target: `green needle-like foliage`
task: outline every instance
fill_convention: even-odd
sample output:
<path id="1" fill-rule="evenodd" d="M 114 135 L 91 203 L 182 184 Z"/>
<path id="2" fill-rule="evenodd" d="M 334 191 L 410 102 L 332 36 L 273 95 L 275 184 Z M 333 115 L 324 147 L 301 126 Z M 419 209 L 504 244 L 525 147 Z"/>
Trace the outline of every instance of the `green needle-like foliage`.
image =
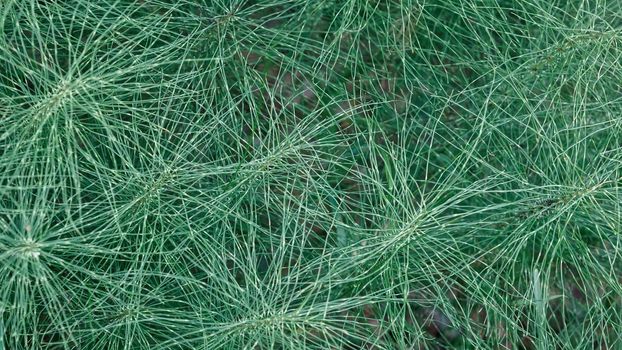
<path id="1" fill-rule="evenodd" d="M 605 0 L 0 0 L 0 350 L 70 349 L 111 350 L 159 349 L 319 349 L 622 349 L 622 1 Z"/>

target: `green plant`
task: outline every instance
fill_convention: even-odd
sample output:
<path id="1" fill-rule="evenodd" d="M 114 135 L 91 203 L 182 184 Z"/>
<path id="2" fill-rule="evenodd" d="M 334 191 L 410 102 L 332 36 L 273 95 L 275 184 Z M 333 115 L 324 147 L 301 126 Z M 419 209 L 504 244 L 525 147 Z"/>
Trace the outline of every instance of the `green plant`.
<path id="1" fill-rule="evenodd" d="M 622 5 L 615 1 L 345 0 L 181 0 L 5 0 L 0 3 L 0 349 L 547 349 L 618 348 L 622 315 L 620 249 L 622 139 Z"/>

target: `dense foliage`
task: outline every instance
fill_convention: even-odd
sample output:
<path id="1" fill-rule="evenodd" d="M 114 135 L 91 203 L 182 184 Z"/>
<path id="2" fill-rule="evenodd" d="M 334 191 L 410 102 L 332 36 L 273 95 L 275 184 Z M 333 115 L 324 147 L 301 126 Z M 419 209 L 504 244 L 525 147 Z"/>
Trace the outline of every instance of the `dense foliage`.
<path id="1" fill-rule="evenodd" d="M 622 180 L 622 2 L 610 0 L 0 0 L 0 349 L 545 349 L 605 349 L 622 347 Z"/>

